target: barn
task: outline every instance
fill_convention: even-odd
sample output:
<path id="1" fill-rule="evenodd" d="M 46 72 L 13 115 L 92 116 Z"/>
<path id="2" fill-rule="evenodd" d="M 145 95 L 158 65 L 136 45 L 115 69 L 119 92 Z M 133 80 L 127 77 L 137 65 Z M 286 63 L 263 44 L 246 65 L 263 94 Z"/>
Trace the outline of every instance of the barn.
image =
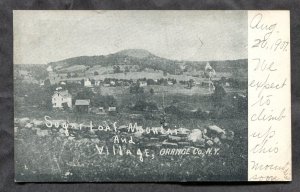
<path id="1" fill-rule="evenodd" d="M 89 112 L 90 100 L 88 99 L 83 99 L 81 100 L 76 100 L 75 103 L 76 111 L 82 113 L 87 113 Z"/>

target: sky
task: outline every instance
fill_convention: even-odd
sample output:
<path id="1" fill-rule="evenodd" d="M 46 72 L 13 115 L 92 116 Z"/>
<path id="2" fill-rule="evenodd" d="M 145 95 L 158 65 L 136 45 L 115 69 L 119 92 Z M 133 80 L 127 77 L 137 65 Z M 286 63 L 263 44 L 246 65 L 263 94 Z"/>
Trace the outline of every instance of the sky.
<path id="1" fill-rule="evenodd" d="M 194 61 L 225 60 L 243 59 L 247 58 L 247 11 L 14 11 L 13 15 L 14 21 L 14 64 L 44 64 L 73 57 L 84 56 L 105 55 L 117 52 L 126 49 L 145 49 L 158 56 L 169 59 Z"/>

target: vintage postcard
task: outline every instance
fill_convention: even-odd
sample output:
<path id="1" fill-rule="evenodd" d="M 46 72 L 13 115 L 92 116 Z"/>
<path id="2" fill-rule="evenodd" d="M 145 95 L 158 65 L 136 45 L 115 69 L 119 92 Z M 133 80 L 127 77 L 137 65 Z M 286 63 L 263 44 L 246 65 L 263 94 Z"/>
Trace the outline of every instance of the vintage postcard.
<path id="1" fill-rule="evenodd" d="M 290 36 L 289 11 L 105 11 L 101 10 L 89 11 L 32 11 L 15 10 L 13 14 L 14 50 L 14 88 L 15 182 L 137 182 L 242 181 L 291 181 L 291 113 L 290 90 Z"/>

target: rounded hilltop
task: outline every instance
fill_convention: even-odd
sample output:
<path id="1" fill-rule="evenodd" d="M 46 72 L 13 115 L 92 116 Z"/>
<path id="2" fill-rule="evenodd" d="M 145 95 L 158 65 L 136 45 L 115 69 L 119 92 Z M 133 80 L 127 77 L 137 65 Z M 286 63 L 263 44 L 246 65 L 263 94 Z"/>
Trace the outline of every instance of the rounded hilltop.
<path id="1" fill-rule="evenodd" d="M 142 49 L 126 49 L 121 51 L 120 51 L 114 54 L 116 54 L 126 56 L 134 57 L 139 58 L 144 58 L 152 56 L 154 56 L 153 54 L 146 50 Z"/>

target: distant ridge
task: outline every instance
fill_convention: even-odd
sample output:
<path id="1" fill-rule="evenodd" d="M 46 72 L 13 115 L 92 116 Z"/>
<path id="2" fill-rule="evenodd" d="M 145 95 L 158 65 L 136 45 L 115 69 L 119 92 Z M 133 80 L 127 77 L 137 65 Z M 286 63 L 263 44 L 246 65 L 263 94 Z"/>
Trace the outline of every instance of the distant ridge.
<path id="1" fill-rule="evenodd" d="M 133 65 L 138 66 L 142 70 L 146 68 L 150 68 L 155 70 L 159 70 L 167 72 L 173 74 L 183 69 L 183 68 L 187 68 L 190 70 L 197 70 L 195 71 L 204 70 L 207 61 L 184 61 L 172 60 L 164 58 L 159 57 L 146 50 L 140 49 L 127 49 L 118 52 L 106 55 L 92 56 L 82 56 L 70 58 L 55 62 L 47 63 L 55 70 L 61 70 L 66 69 L 72 66 L 85 66 L 86 68 L 95 67 L 93 66 L 109 67 L 127 65 Z M 246 74 L 248 66 L 248 62 L 247 59 L 241 59 L 237 60 L 211 61 L 209 61 L 212 66 L 216 71 L 220 71 L 225 72 L 242 71 Z"/>

